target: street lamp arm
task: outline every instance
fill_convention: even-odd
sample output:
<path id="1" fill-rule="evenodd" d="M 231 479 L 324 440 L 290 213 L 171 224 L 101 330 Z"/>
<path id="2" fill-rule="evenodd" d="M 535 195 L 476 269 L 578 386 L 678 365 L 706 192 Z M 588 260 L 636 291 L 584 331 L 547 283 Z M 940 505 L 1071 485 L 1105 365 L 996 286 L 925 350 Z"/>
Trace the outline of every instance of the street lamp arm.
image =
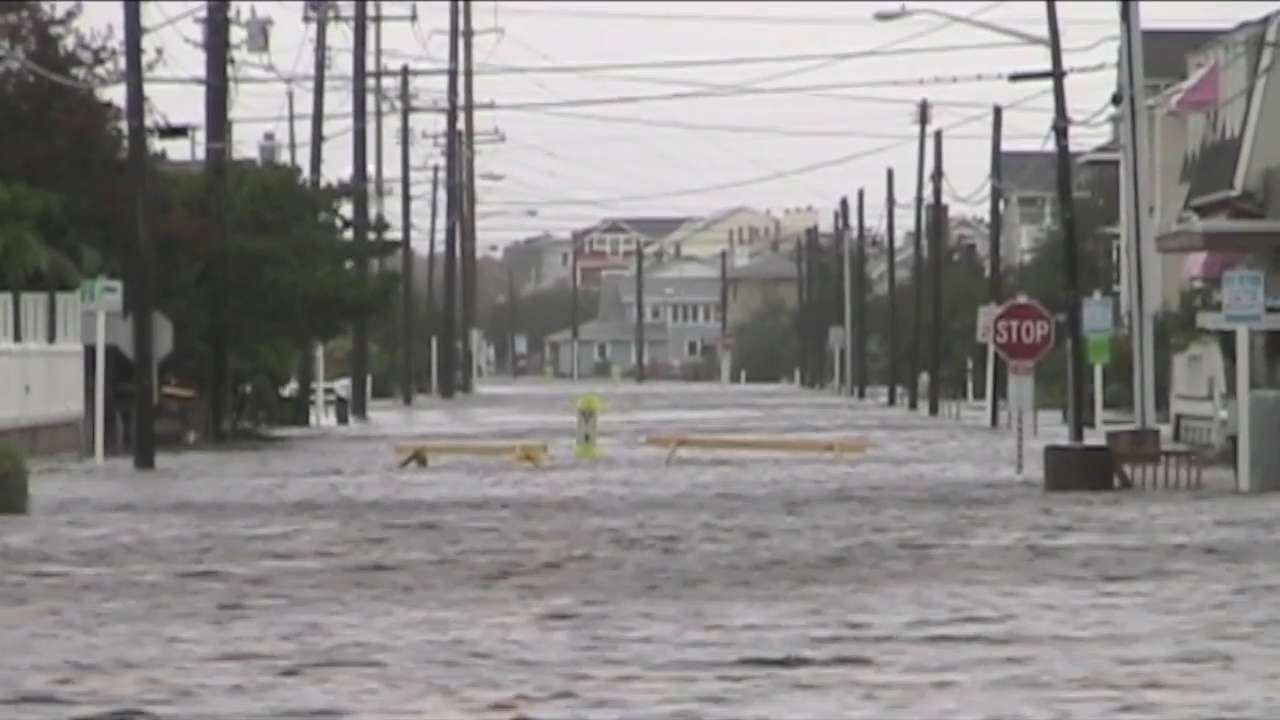
<path id="1" fill-rule="evenodd" d="M 1032 44 L 1048 47 L 1050 43 L 1048 38 L 1035 35 L 974 18 L 954 14 L 949 12 L 926 8 L 919 9 L 903 6 L 896 10 L 884 10 L 876 11 L 873 15 L 873 19 L 884 22 L 891 21 L 915 15 L 927 15 L 974 27 Z"/>

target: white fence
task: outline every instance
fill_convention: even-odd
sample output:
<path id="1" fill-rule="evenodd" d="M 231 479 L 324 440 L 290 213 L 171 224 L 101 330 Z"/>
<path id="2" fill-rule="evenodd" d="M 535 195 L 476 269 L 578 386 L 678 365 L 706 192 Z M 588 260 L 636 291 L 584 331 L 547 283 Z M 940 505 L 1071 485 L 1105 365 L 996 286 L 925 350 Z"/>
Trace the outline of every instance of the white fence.
<path id="1" fill-rule="evenodd" d="M 29 293 L 19 297 L 19 327 L 14 327 L 12 294 L 0 291 L 0 430 L 77 422 L 84 416 L 84 350 L 81 338 L 80 300 L 78 293 L 58 293 L 54 304 L 53 343 L 49 342 L 49 300 L 47 294 Z"/>

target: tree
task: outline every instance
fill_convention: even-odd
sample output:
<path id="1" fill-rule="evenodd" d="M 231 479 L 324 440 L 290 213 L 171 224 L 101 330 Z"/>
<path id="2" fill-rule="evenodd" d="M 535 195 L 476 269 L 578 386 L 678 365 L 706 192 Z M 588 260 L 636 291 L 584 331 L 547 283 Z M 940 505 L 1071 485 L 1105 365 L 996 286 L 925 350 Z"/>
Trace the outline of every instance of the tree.
<path id="1" fill-rule="evenodd" d="M 763 306 L 748 319 L 734 328 L 735 348 L 733 355 L 734 375 L 745 372 L 747 379 L 754 382 L 775 382 L 790 375 L 798 363 L 800 339 L 796 331 L 795 310 L 780 302 L 773 302 Z"/>
<path id="2" fill-rule="evenodd" d="M 132 233 L 126 231 L 130 215 L 129 188 L 121 182 L 124 158 L 119 109 L 99 98 L 95 88 L 120 75 L 116 41 L 108 34 L 86 34 L 77 23 L 82 10 L 78 4 L 26 1 L 0 3 L 0 121 L 0 176 L 56 197 L 62 227 L 44 238 L 46 246 L 92 274 L 97 272 L 105 255 L 114 258 L 108 270 L 118 275 Z"/>
<path id="3" fill-rule="evenodd" d="M 573 298 L 572 288 L 557 286 L 531 292 L 517 298 L 516 325 L 512 328 L 511 321 L 512 313 L 509 299 L 504 296 L 483 312 L 479 324 L 487 339 L 494 344 L 497 362 L 509 366 L 509 339 L 512 333 L 526 335 L 531 353 L 543 345 L 546 337 L 567 328 L 571 321 Z M 584 324 L 596 318 L 599 301 L 599 291 L 579 289 L 579 321 Z"/>
<path id="4" fill-rule="evenodd" d="M 332 187 L 316 191 L 301 182 L 293 168 L 235 163 L 228 170 L 228 275 L 224 280 L 227 300 L 228 340 L 232 374 L 237 384 L 249 383 L 261 389 L 254 394 L 270 396 L 291 377 L 301 348 L 339 336 L 356 316 L 369 314 L 390 301 L 397 278 L 383 274 L 361 288 L 351 271 L 351 244 L 342 241 L 336 220 L 338 195 Z M 154 228 L 157 266 L 166 270 L 157 277 L 157 305 L 172 318 L 179 334 L 167 370 L 199 383 L 204 377 L 211 269 L 212 246 L 203 174 L 167 170 L 157 184 Z"/>

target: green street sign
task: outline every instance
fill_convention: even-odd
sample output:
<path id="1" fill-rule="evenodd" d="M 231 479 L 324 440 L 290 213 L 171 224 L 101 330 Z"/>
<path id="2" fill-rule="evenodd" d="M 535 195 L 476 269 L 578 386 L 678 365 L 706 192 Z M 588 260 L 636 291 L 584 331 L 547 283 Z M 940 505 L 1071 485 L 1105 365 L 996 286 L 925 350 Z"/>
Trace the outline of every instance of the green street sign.
<path id="1" fill-rule="evenodd" d="M 1093 336 L 1087 338 L 1087 350 L 1089 363 L 1095 365 L 1109 365 L 1111 357 L 1111 338 L 1108 336 Z"/>

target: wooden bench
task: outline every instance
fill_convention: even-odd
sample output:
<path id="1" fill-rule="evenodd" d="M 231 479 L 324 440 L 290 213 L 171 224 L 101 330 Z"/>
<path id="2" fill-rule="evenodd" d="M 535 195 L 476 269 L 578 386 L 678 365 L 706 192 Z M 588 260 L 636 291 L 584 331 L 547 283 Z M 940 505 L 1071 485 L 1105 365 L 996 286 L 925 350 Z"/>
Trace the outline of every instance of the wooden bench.
<path id="1" fill-rule="evenodd" d="M 1161 447 L 1161 438 L 1158 430 L 1150 429 L 1113 431 L 1107 433 L 1107 443 L 1113 454 L 1117 479 L 1121 488 L 1166 488 L 1199 489 L 1202 485 L 1202 466 L 1199 453 L 1193 449 Z"/>
<path id="2" fill-rule="evenodd" d="M 510 442 L 460 443 L 440 442 L 396 446 L 396 452 L 400 459 L 400 467 L 403 468 L 411 464 L 421 467 L 427 467 L 431 456 L 455 455 L 476 456 L 506 456 L 519 463 L 534 467 L 540 467 L 545 461 L 548 451 L 546 443 L 530 442 Z"/>
<path id="3" fill-rule="evenodd" d="M 831 439 L 703 436 L 650 436 L 645 439 L 645 445 L 665 448 L 669 451 L 665 462 L 669 465 L 680 448 L 738 451 L 763 451 L 805 453 L 830 453 L 839 458 L 846 454 L 859 454 L 872 447 L 869 442 L 857 438 Z"/>

